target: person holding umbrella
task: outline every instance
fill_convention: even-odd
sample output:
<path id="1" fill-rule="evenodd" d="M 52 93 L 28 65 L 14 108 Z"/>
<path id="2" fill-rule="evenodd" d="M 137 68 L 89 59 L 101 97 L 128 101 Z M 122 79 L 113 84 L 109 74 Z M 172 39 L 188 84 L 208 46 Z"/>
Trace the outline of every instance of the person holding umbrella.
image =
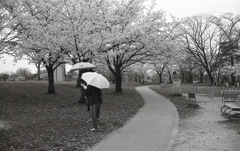
<path id="1" fill-rule="evenodd" d="M 109 83 L 107 79 L 100 74 L 95 72 L 87 72 L 82 75 L 82 79 L 88 84 L 86 92 L 86 94 L 85 94 L 88 99 L 88 103 L 90 107 L 90 111 L 92 127 L 90 130 L 96 130 L 99 128 L 97 123 L 100 119 L 100 111 L 103 100 L 102 99 L 102 93 L 101 89 L 105 88 L 109 88 Z"/>
<path id="2" fill-rule="evenodd" d="M 96 67 L 95 65 L 88 62 L 81 62 L 74 64 L 70 70 L 73 71 L 78 70 L 79 72 L 80 77 L 83 73 L 88 72 L 95 72 Z M 78 103 L 82 104 L 86 103 L 85 92 L 86 88 L 85 90 L 84 85 L 85 84 L 82 80 L 78 79 L 77 82 L 77 86 L 79 86 L 80 85 L 81 96 L 78 102 Z M 85 60 L 83 59 L 83 61 L 87 61 Z"/>
<path id="3" fill-rule="evenodd" d="M 90 130 L 95 130 L 99 128 L 97 123 L 100 119 L 100 113 L 101 105 L 103 101 L 102 100 L 102 93 L 101 89 L 95 87 L 90 85 L 88 85 L 87 88 L 86 93 L 86 97 L 88 97 L 88 104 L 90 107 L 90 111 L 92 127 Z"/>

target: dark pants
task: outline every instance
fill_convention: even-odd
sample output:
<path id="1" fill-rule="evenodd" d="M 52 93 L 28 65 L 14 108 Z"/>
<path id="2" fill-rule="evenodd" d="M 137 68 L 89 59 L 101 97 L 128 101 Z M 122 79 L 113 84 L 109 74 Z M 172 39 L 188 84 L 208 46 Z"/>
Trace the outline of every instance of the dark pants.
<path id="1" fill-rule="evenodd" d="M 97 121 L 98 118 L 100 118 L 100 113 L 101 103 L 96 104 L 90 106 L 90 111 L 92 126 L 92 128 L 98 128 Z"/>

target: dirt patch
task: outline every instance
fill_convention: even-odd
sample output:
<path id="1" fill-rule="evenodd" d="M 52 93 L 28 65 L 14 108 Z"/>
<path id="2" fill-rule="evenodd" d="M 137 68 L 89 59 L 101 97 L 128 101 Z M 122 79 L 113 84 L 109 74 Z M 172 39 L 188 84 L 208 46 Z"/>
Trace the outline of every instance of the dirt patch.
<path id="1" fill-rule="evenodd" d="M 186 108 L 192 108 L 197 109 L 201 107 L 197 104 L 188 104 L 187 103 Z"/>
<path id="2" fill-rule="evenodd" d="M 239 125 L 240 123 L 240 119 L 236 119 L 232 121 L 230 121 L 226 118 L 224 116 L 220 115 L 221 99 L 220 97 L 215 97 L 212 99 L 202 96 L 197 96 L 197 102 L 196 104 L 200 107 L 194 106 L 198 109 L 190 116 L 186 116 L 180 119 L 179 122 L 178 133 L 175 137 L 175 142 L 172 150 L 175 151 L 183 150 L 206 151 L 210 150 L 227 151 L 238 151 L 240 147 L 239 141 L 240 139 L 240 129 Z M 195 107 L 190 105 L 190 108 Z"/>

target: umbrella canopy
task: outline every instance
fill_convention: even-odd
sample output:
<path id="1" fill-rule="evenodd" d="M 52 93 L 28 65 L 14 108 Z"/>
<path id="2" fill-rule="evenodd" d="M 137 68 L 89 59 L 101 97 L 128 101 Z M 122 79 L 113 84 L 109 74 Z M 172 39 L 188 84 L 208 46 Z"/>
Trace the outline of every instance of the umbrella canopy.
<path id="1" fill-rule="evenodd" d="M 86 62 L 79 62 L 81 63 L 76 63 L 75 66 L 74 64 L 70 70 L 76 70 L 87 69 L 96 68 L 96 66 L 90 63 Z"/>
<path id="2" fill-rule="evenodd" d="M 85 72 L 87 73 L 83 73 L 81 78 L 89 85 L 91 85 L 100 89 L 107 88 L 109 88 L 109 82 L 105 77 L 98 73 L 94 72 Z"/>

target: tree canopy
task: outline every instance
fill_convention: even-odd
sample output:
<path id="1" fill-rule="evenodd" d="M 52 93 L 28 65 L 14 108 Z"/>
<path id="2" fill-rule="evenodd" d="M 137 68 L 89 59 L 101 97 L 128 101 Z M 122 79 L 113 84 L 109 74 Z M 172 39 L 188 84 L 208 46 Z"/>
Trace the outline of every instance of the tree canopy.
<path id="1" fill-rule="evenodd" d="M 212 72 L 220 68 L 228 60 L 227 56 L 231 55 L 229 49 L 235 56 L 238 52 L 239 35 L 239 17 L 229 13 L 224 14 L 218 17 L 204 14 L 187 17 L 180 20 L 175 20 L 174 17 L 172 22 L 167 22 L 166 13 L 162 10 L 155 9 L 155 4 L 153 0 L 150 5 L 146 5 L 147 0 L 89 0 L 85 1 L 73 0 L 8 0 L 10 1 L 3 0 L 1 3 L 0 14 L 1 18 L 0 27 L 0 54 L 14 52 L 17 59 L 27 55 L 30 61 L 34 63 L 39 67 L 42 62 L 48 72 L 49 87 L 48 92 L 55 93 L 53 75 L 55 69 L 60 65 L 66 63 L 74 64 L 79 62 L 86 61 L 107 66 L 115 77 L 116 81 L 115 92 L 121 92 L 122 75 L 127 68 L 139 62 L 144 63 L 153 63 L 157 72 L 160 76 L 173 65 L 179 63 L 181 59 L 187 57 L 189 58 L 194 57 L 194 62 L 198 62 L 207 73 L 213 83 Z M 228 49 L 224 54 L 222 49 L 225 43 Z M 182 56 L 178 61 L 176 56 Z"/>

